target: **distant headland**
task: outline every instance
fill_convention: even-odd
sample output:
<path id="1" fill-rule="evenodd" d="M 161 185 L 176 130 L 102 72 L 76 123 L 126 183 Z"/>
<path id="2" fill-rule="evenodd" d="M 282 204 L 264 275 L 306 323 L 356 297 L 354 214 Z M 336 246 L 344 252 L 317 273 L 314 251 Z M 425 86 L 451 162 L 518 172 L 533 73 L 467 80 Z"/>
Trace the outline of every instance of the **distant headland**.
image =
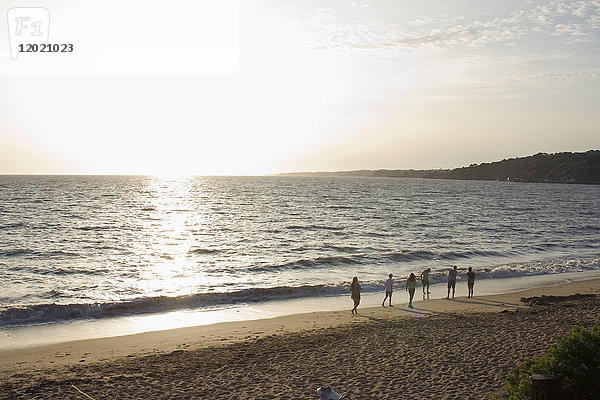
<path id="1" fill-rule="evenodd" d="M 302 172 L 277 174 L 281 176 L 345 176 L 368 177 L 392 177 L 463 180 L 488 180 L 545 183 L 592 184 L 600 184 L 600 150 L 592 150 L 585 152 L 573 153 L 569 152 L 553 153 L 539 153 L 531 156 L 507 159 L 491 163 L 471 164 L 470 166 L 452 169 L 410 170 L 387 169 L 326 172 Z"/>

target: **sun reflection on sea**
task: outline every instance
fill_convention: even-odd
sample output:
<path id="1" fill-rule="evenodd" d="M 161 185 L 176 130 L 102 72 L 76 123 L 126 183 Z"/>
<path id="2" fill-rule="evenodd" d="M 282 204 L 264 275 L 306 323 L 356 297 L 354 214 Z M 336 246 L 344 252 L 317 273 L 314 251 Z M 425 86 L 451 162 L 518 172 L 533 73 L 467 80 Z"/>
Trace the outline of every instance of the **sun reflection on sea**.
<path id="1" fill-rule="evenodd" d="M 198 244 L 199 238 L 193 234 L 207 226 L 206 211 L 203 203 L 194 198 L 193 192 L 198 190 L 198 184 L 192 176 L 162 176 L 151 178 L 146 188 L 144 209 L 149 213 L 143 224 L 143 234 L 146 239 L 135 244 L 142 247 L 140 253 L 147 254 L 144 267 L 139 270 L 138 289 L 148 296 L 178 296 L 196 293 L 198 288 L 210 286 L 210 279 L 190 256 L 191 249 Z"/>

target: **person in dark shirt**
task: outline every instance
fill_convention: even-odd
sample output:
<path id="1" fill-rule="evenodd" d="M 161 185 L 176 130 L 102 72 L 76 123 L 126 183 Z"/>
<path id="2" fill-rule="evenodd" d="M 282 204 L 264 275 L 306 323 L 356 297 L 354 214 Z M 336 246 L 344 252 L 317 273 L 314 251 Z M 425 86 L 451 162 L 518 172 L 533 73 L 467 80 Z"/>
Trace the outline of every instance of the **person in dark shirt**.
<path id="1" fill-rule="evenodd" d="M 427 268 L 421 273 L 421 277 L 423 288 L 423 294 L 430 294 L 429 290 L 430 284 L 429 279 L 429 275 L 431 271 L 431 268 Z"/>
<path id="2" fill-rule="evenodd" d="M 457 274 L 458 274 L 456 265 L 455 267 L 454 265 L 453 269 L 450 270 L 448 274 L 448 293 L 446 298 L 449 298 L 450 294 L 450 290 L 452 289 L 452 298 L 456 297 L 455 296 L 455 290 Z"/>
<path id="3" fill-rule="evenodd" d="M 360 303 L 360 293 L 361 287 L 358 281 L 358 277 L 353 277 L 350 287 L 351 293 L 351 297 L 354 302 L 354 306 L 352 310 L 351 309 L 352 314 L 358 313 L 357 308 Z"/>
<path id="4" fill-rule="evenodd" d="M 473 297 L 473 290 L 475 277 L 475 273 L 473 272 L 472 267 L 468 267 L 467 276 L 468 295 L 468 299 Z"/>

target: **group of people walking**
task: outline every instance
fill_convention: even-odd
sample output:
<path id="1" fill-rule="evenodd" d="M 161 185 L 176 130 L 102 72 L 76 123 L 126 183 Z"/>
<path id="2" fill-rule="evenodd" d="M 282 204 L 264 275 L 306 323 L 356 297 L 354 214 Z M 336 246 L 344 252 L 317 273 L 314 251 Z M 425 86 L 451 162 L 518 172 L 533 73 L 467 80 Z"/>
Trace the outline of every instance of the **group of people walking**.
<path id="1" fill-rule="evenodd" d="M 354 303 L 353 309 L 351 310 L 352 314 L 357 314 L 357 308 L 360 303 L 360 297 L 361 287 L 357 277 L 354 277 L 350 285 L 351 297 Z M 415 274 L 411 273 L 407 279 L 405 289 L 409 295 L 409 301 L 408 308 L 413 308 L 413 300 L 417 285 L 417 279 Z M 448 273 L 447 295 L 446 298 L 450 298 L 450 293 L 452 290 L 452 298 L 455 297 L 456 282 L 458 274 L 457 266 L 453 266 Z M 392 274 L 391 273 L 385 283 L 385 296 L 381 305 L 384 307 L 387 299 L 389 307 L 393 307 L 392 302 L 393 287 L 394 283 Z M 430 294 L 429 288 L 430 286 L 430 276 L 431 268 L 426 268 L 420 275 L 423 291 L 424 299 L 426 294 Z M 472 298 L 475 276 L 472 267 L 468 267 L 467 272 L 467 280 L 468 298 Z"/>

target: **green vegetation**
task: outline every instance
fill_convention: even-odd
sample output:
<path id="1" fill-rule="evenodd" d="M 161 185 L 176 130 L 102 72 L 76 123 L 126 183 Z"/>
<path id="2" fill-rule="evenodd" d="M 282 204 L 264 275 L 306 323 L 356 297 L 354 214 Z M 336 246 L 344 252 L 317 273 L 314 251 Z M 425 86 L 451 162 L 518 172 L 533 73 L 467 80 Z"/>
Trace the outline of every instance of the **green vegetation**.
<path id="1" fill-rule="evenodd" d="M 353 176 L 376 177 L 393 177 L 466 180 L 491 180 L 525 182 L 552 183 L 600 184 L 600 150 L 591 150 L 584 153 L 573 153 L 567 152 L 550 154 L 542 153 L 527 157 L 507 159 L 497 162 L 477 164 L 472 164 L 467 167 L 445 170 L 364 170 L 331 172 L 281 174 L 284 175 L 319 176 Z"/>
<path id="2" fill-rule="evenodd" d="M 553 154 L 539 153 L 529 157 L 509 159 L 491 163 L 487 163 L 434 173 L 429 177 L 436 178 L 455 179 L 504 180 L 530 182 L 575 183 L 600 184 L 600 151 L 595 150 L 584 153 L 557 153 Z"/>
<path id="3" fill-rule="evenodd" d="M 537 374 L 563 374 L 563 390 L 561 399 L 572 400 L 600 399 L 600 323 L 590 330 L 576 326 L 569 335 L 562 338 L 550 348 L 546 355 L 528 360 L 511 372 L 507 379 L 508 383 L 507 388 L 511 400 L 529 400 L 531 397 L 529 385 L 529 376 Z"/>

